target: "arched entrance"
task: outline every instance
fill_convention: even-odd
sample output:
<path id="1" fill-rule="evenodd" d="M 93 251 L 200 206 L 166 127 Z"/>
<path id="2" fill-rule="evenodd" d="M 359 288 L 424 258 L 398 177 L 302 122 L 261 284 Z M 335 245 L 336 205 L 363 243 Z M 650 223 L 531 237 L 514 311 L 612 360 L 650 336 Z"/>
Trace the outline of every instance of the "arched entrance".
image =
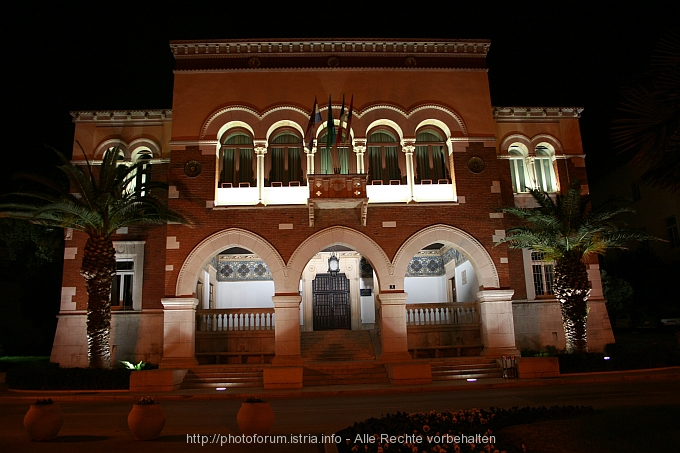
<path id="1" fill-rule="evenodd" d="M 436 333 L 430 335 L 426 332 L 417 332 L 413 328 L 408 335 L 409 349 L 416 353 L 419 348 L 426 349 L 428 356 L 450 353 L 457 355 L 473 355 L 481 351 L 481 355 L 496 357 L 508 354 L 513 355 L 518 353 L 515 343 L 511 297 L 514 291 L 500 289 L 499 277 L 493 260 L 487 251 L 473 236 L 455 227 L 440 224 L 426 228 L 414 234 L 399 249 L 394 258 L 394 275 L 407 275 L 414 258 L 425 251 L 431 245 L 441 245 L 437 249 L 444 251 L 447 247 L 462 255 L 464 263 L 460 267 L 458 262 L 449 265 L 444 274 L 452 276 L 455 283 L 461 282 L 456 290 L 456 303 L 452 294 L 447 300 L 447 305 L 427 304 L 421 307 L 417 306 L 407 314 L 406 324 L 426 325 Z M 462 272 L 465 271 L 467 288 L 462 288 Z M 462 352 L 467 345 L 471 351 L 467 353 Z M 471 281 L 468 270 L 474 271 Z"/>

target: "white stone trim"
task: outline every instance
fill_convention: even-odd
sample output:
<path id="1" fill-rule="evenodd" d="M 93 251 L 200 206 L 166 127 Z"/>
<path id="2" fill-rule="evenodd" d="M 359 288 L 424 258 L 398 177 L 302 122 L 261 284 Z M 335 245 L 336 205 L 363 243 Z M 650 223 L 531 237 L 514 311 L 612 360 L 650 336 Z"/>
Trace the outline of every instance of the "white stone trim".
<path id="1" fill-rule="evenodd" d="M 180 244 L 176 239 L 178 238 L 175 236 L 167 236 L 166 239 L 166 249 L 178 249 L 180 248 Z"/>
<path id="2" fill-rule="evenodd" d="M 133 310 L 138 311 L 142 309 L 143 294 L 144 264 L 144 257 L 145 241 L 113 241 L 113 246 L 116 253 L 116 260 L 132 260 L 134 269 L 133 282 Z"/>
<path id="3" fill-rule="evenodd" d="M 60 311 L 71 311 L 76 310 L 76 303 L 72 299 L 76 294 L 76 287 L 62 287 L 61 292 Z"/>
<path id="4" fill-rule="evenodd" d="M 448 243 L 465 255 L 472 264 L 475 269 L 480 285 L 486 288 L 496 288 L 500 286 L 498 274 L 494 263 L 486 249 L 471 235 L 464 231 L 452 226 L 440 224 L 428 227 L 414 234 L 405 241 L 394 256 L 394 274 L 404 276 L 406 272 L 408 265 L 413 257 L 424 247 L 435 242 L 443 242 Z M 403 277 L 398 285 L 395 289 L 403 291 Z"/>
<path id="5" fill-rule="evenodd" d="M 288 268 L 276 249 L 267 241 L 261 237 L 248 231 L 237 228 L 231 228 L 216 233 L 206 238 L 193 248 L 186 258 L 180 269 L 175 290 L 177 296 L 190 296 L 195 292 L 199 274 L 213 257 L 224 249 L 234 246 L 238 246 L 249 250 L 260 257 L 270 269 L 277 291 L 284 286 L 288 273 Z M 294 292 L 298 292 L 296 286 Z"/>
<path id="6" fill-rule="evenodd" d="M 77 247 L 65 247 L 64 252 L 64 259 L 66 260 L 75 259 L 78 249 Z"/>

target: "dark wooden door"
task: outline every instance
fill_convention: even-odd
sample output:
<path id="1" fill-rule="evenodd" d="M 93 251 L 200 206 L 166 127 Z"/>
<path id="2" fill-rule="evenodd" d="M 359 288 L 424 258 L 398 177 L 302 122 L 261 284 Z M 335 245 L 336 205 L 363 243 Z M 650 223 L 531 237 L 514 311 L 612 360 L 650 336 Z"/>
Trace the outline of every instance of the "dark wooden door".
<path id="1" fill-rule="evenodd" d="M 333 276 L 329 273 L 317 274 L 313 282 L 313 316 L 314 320 L 313 325 L 314 330 L 343 329 L 351 329 L 351 325 L 349 287 L 349 281 L 343 272 Z"/>

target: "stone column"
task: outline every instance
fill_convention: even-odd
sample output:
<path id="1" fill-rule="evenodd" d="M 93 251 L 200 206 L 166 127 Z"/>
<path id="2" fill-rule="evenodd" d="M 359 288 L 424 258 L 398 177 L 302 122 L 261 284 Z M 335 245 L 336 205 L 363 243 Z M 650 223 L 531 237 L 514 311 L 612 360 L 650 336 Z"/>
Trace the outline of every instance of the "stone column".
<path id="1" fill-rule="evenodd" d="M 367 139 L 358 139 L 354 138 L 353 141 L 353 150 L 356 155 L 356 172 L 359 174 L 365 174 L 364 156 L 366 151 L 366 145 Z"/>
<path id="2" fill-rule="evenodd" d="M 307 159 L 307 174 L 315 174 L 315 156 L 317 149 L 316 143 L 317 141 L 315 138 L 313 141 L 312 149 L 310 150 L 305 147 L 305 151 Z"/>
<path id="3" fill-rule="evenodd" d="M 406 159 L 407 182 L 409 190 L 408 202 L 414 202 L 414 175 L 413 154 L 415 150 L 415 139 L 402 139 L 402 151 L 405 153 Z"/>
<path id="4" fill-rule="evenodd" d="M 539 182 L 537 180 L 535 168 L 535 156 L 530 155 L 526 159 L 526 167 L 528 175 L 529 181 L 526 183 L 530 183 L 535 190 L 541 187 Z"/>
<path id="5" fill-rule="evenodd" d="M 511 297 L 515 291 L 511 289 L 492 289 L 479 291 L 477 295 L 479 302 L 482 333 L 482 340 L 484 347 L 481 355 L 491 358 L 498 358 L 504 355 L 519 355 L 520 353 L 515 344 L 515 338 Z"/>
<path id="6" fill-rule="evenodd" d="M 195 298 L 163 298 L 161 301 L 164 308 L 164 314 L 163 357 L 158 368 L 190 368 L 198 365 L 195 354 L 196 308 L 199 300 Z"/>
<path id="7" fill-rule="evenodd" d="M 300 345 L 300 305 L 302 298 L 300 295 L 276 295 L 272 297 L 275 309 L 275 357 L 272 364 L 278 366 L 301 366 L 302 364 Z"/>
<path id="8" fill-rule="evenodd" d="M 254 151 L 256 155 L 257 160 L 256 165 L 256 181 L 258 192 L 258 204 L 263 204 L 263 193 L 265 177 L 264 172 L 264 159 L 267 152 L 267 140 L 254 140 Z"/>
<path id="9" fill-rule="evenodd" d="M 406 313 L 405 304 L 408 294 L 404 292 L 394 293 L 396 292 L 380 292 L 378 296 L 380 303 L 380 312 L 379 321 L 380 337 L 382 348 L 382 353 L 381 360 L 384 362 L 411 361 L 412 359 L 408 351 L 407 336 Z"/>

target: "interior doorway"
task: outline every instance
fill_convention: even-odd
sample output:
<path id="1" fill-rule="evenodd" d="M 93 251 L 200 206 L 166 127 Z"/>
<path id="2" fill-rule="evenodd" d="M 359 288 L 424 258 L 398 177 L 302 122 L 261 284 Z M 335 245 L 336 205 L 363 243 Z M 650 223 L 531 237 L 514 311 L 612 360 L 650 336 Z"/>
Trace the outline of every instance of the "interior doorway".
<path id="1" fill-rule="evenodd" d="M 344 273 L 339 273 L 334 275 L 330 273 L 317 274 L 312 283 L 313 295 L 313 328 L 315 331 L 320 330 L 343 329 L 351 330 L 350 288 L 349 284 L 349 280 Z"/>

